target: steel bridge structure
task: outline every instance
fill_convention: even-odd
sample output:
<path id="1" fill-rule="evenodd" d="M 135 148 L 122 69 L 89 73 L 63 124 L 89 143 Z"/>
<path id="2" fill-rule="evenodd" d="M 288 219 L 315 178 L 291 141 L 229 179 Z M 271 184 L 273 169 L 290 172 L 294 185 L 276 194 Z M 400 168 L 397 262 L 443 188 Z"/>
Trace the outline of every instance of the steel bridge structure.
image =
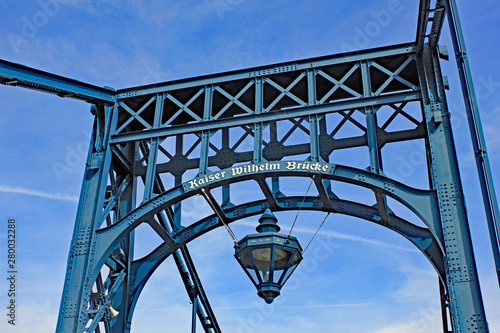
<path id="1" fill-rule="evenodd" d="M 415 245 L 434 267 L 439 279 L 444 332 L 488 332 L 469 229 L 445 92 L 446 85 L 440 71 L 440 59 L 449 57 L 446 49 L 438 44 L 444 20 L 448 19 L 468 117 L 493 249 L 497 274 L 500 270 L 498 208 L 455 0 L 420 0 L 416 40 L 405 44 L 328 56 L 118 90 L 99 87 L 5 61 L 0 61 L 0 83 L 38 90 L 90 103 L 95 118 L 70 250 L 56 332 L 129 332 L 135 307 L 142 290 L 159 265 L 172 255 L 194 307 L 193 321 L 198 318 L 204 332 L 222 332 L 188 251 L 188 242 L 214 229 L 263 212 L 268 208 L 275 212 L 301 209 L 350 215 L 385 227 L 396 232 Z M 414 188 L 384 174 L 384 163 L 390 163 L 391 155 L 381 153 L 387 145 L 410 141 L 420 142 L 426 149 L 428 186 Z M 148 226 L 162 238 L 162 244 L 141 259 L 134 256 L 134 231 L 139 225 Z M 195 222 L 187 223 L 181 214 L 183 201 L 202 194 L 214 211 Z M 340 182 L 371 190 L 374 205 L 350 201 L 335 191 Z M 316 194 L 303 197 L 289 194 L 282 187 L 291 177 L 312 180 Z M 362 169 L 349 165 L 349 159 L 337 159 L 335 152 L 362 147 L 369 165 Z M 262 191 L 260 196 L 239 204 L 234 201 L 236 191 L 250 183 Z M 390 208 L 389 200 L 397 200 L 414 214 L 420 225 L 396 215 Z"/>

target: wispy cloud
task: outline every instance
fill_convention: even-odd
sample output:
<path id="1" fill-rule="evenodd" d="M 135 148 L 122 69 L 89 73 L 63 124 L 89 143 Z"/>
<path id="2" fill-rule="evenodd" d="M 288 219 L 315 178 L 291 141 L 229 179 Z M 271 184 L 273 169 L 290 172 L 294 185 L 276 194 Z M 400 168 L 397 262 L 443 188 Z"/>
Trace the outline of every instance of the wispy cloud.
<path id="1" fill-rule="evenodd" d="M 385 242 L 366 238 L 358 236 L 347 234 L 341 233 L 334 231 L 321 231 L 317 234 L 322 234 L 328 237 L 332 237 L 334 238 L 354 241 L 361 242 L 381 246 L 393 248 L 405 251 L 412 252 L 419 252 L 418 250 L 406 247 L 399 246 Z M 300 228 L 293 228 L 298 232 L 314 233 L 316 231 L 312 229 Z"/>
<path id="2" fill-rule="evenodd" d="M 35 196 L 50 199 L 67 201 L 74 202 L 78 202 L 79 198 L 77 196 L 73 196 L 57 193 L 51 193 L 42 191 L 23 188 L 19 187 L 15 187 L 4 185 L 0 185 L 0 192 L 20 194 Z"/>

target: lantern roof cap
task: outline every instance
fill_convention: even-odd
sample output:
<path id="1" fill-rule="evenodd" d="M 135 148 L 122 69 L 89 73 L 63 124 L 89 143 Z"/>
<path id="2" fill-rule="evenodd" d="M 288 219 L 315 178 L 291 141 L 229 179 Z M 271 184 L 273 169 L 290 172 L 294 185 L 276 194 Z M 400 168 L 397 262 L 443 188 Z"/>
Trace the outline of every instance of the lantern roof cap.
<path id="1" fill-rule="evenodd" d="M 269 208 L 267 208 L 259 219 L 259 224 L 256 228 L 256 231 L 260 233 L 261 232 L 279 232 L 281 228 L 277 225 L 277 221 L 278 219 L 276 217 Z"/>

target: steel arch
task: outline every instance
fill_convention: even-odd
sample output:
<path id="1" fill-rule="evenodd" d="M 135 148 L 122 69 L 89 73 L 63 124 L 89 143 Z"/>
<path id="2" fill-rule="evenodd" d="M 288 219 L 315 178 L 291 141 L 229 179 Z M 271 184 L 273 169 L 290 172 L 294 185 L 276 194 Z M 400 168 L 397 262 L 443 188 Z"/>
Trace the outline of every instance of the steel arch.
<path id="1" fill-rule="evenodd" d="M 281 197 L 276 199 L 275 211 L 303 209 L 330 212 L 354 216 L 383 226 L 402 235 L 415 245 L 426 257 L 436 270 L 441 280 L 445 281 L 445 272 L 442 240 L 442 236 L 434 226 L 440 224 L 436 195 L 431 191 L 412 188 L 381 175 L 350 167 L 320 162 L 322 172 L 317 173 L 304 170 L 287 170 L 285 166 L 298 161 L 286 161 L 274 164 L 283 166 L 281 169 L 258 173 L 259 180 L 272 177 L 302 177 L 320 179 L 315 186 L 323 186 L 322 180 L 332 180 L 354 184 L 391 197 L 403 204 L 418 216 L 429 228 L 421 228 L 389 212 L 387 218 L 382 218 L 378 208 L 333 197 L 297 197 Z M 188 198 L 201 193 L 202 188 L 208 191 L 229 184 L 255 179 L 256 174 L 243 174 L 213 181 L 204 187 L 190 189 L 189 182 L 184 183 L 145 203 L 113 225 L 97 230 L 96 235 L 93 272 L 90 276 L 91 280 L 96 279 L 102 267 L 113 250 L 127 234 L 143 223 L 154 223 L 154 217 L 164 209 Z M 131 274 L 133 278 L 133 290 L 127 303 L 129 307 L 127 321 L 130 326 L 134 307 L 143 288 L 156 269 L 168 256 L 194 239 L 222 225 L 219 217 L 214 213 L 188 226 L 178 226 L 176 231 L 161 235 L 165 242 L 146 256 L 131 263 Z M 265 200 L 260 200 L 239 205 L 223 210 L 225 222 L 229 223 L 261 213 L 272 204 Z M 219 171 L 229 173 L 232 168 Z M 259 163 L 254 166 L 263 166 L 265 163 Z"/>

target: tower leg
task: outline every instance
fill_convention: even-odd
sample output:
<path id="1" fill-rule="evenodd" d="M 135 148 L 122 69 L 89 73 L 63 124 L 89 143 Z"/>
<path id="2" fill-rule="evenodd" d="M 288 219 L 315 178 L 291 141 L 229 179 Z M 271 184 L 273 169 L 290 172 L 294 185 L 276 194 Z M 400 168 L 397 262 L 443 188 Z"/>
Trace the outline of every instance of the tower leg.
<path id="1" fill-rule="evenodd" d="M 433 188 L 437 191 L 445 255 L 446 277 L 446 287 L 448 296 L 453 332 L 488 332 L 483 303 L 476 268 L 462 188 L 456 154 L 446 102 L 439 63 L 435 50 L 431 50 L 426 46 L 418 59 L 419 75 L 422 92 L 424 117 L 428 133 L 430 161 L 429 169 Z"/>
<path id="2" fill-rule="evenodd" d="M 107 137 L 112 116 L 112 108 L 102 106 L 98 106 L 93 110 L 96 115 L 86 165 L 72 240 L 69 254 L 66 274 L 56 332 L 82 332 L 89 318 L 87 309 L 90 299 L 90 290 L 94 282 L 91 278 L 93 262 L 93 241 L 97 222 L 101 216 L 105 197 L 107 178 L 111 162 L 111 154 L 107 146 Z"/>

